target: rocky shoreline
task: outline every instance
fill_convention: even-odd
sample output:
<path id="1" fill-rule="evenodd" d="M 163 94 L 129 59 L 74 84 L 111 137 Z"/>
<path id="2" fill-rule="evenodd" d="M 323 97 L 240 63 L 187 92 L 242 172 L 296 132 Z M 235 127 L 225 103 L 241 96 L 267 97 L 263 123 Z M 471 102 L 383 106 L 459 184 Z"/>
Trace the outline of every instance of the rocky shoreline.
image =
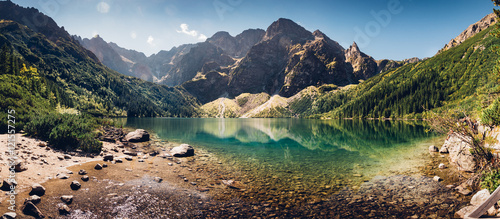
<path id="1" fill-rule="evenodd" d="M 39 203 L 34 204 L 45 217 L 92 218 L 118 218 L 132 215 L 145 218 L 158 218 L 160 214 L 166 218 L 253 218 L 291 218 L 296 217 L 319 218 L 394 218 L 408 217 L 417 218 L 452 218 L 457 211 L 469 202 L 470 196 L 461 195 L 445 184 L 457 182 L 456 174 L 448 174 L 453 168 L 439 169 L 436 164 L 444 162 L 445 158 L 431 154 L 430 158 L 431 162 L 423 167 L 422 173 L 431 177 L 398 175 L 385 177 L 380 176 L 365 182 L 355 189 L 347 187 L 324 188 L 312 196 L 306 187 L 286 188 L 270 184 L 280 184 L 280 179 L 269 179 L 267 183 L 259 184 L 246 180 L 249 176 L 241 173 L 234 173 L 220 160 L 209 152 L 196 149 L 193 155 L 192 147 L 182 146 L 188 154 L 174 157 L 171 149 L 179 145 L 154 138 L 148 141 L 133 143 L 125 139 L 125 133 L 119 130 L 109 129 L 101 137 L 106 138 L 101 155 L 90 155 L 82 157 L 74 156 L 67 160 L 59 160 L 64 153 L 55 151 L 47 155 L 48 164 L 38 164 L 37 162 L 27 162 L 28 169 L 24 172 L 19 172 L 20 193 L 17 201 L 22 204 L 23 200 L 32 199 L 29 194 L 33 184 L 39 183 L 47 188 Z M 20 136 L 22 149 L 34 152 L 25 155 L 26 160 L 31 161 L 33 157 L 51 150 L 36 145 L 41 141 Z M 437 182 L 432 179 L 432 175 L 438 175 L 445 181 Z M 73 196 L 71 203 L 64 202 L 61 197 Z M 73 190 L 71 185 L 72 181 L 77 181 L 80 188 Z M 30 172 L 40 172 L 39 177 L 31 178 Z M 1 202 L 0 209 L 6 209 L 6 202 Z M 17 215 L 23 214 L 19 205 Z M 86 171 L 85 175 L 77 174 L 82 170 Z M 37 165 L 45 167 L 40 170 Z"/>

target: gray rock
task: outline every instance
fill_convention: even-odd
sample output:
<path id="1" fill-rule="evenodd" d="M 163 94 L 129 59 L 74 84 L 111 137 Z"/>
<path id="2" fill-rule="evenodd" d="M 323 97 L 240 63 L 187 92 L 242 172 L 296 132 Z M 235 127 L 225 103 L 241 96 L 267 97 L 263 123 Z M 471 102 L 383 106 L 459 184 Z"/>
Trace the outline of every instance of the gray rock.
<path id="1" fill-rule="evenodd" d="M 107 154 L 103 157 L 103 161 L 113 161 L 114 157 L 114 155 L 112 154 Z"/>
<path id="2" fill-rule="evenodd" d="M 86 175 L 85 175 L 81 177 L 81 180 L 85 182 L 89 181 L 89 177 Z"/>
<path id="3" fill-rule="evenodd" d="M 155 181 L 159 183 L 160 183 L 164 180 L 160 177 L 155 177 L 154 180 Z"/>
<path id="4" fill-rule="evenodd" d="M 64 156 L 60 155 L 59 155 L 56 157 L 60 160 L 64 160 Z"/>
<path id="5" fill-rule="evenodd" d="M 142 159 L 138 159 L 138 162 L 144 162 L 144 160 Z"/>
<path id="6" fill-rule="evenodd" d="M 439 176 L 434 176 L 433 179 L 434 181 L 438 182 L 442 180 Z"/>
<path id="7" fill-rule="evenodd" d="M 78 174 L 81 175 L 86 175 L 87 173 L 87 171 L 83 170 L 79 170 Z"/>
<path id="8" fill-rule="evenodd" d="M 466 186 L 462 185 L 460 185 L 455 188 L 460 194 L 467 196 L 472 194 L 472 191 L 466 188 Z"/>
<path id="9" fill-rule="evenodd" d="M 65 154 L 64 157 L 64 159 L 70 159 L 73 157 L 71 155 L 67 154 Z"/>
<path id="10" fill-rule="evenodd" d="M 126 155 L 133 156 L 137 156 L 137 152 L 126 151 L 122 152 Z"/>
<path id="11" fill-rule="evenodd" d="M 441 165 L 440 163 L 438 167 L 439 169 L 443 169 L 447 168 L 445 164 L 441 163 Z"/>
<path id="12" fill-rule="evenodd" d="M 60 179 L 67 179 L 70 177 L 64 174 L 59 174 L 56 176 Z"/>
<path id="13" fill-rule="evenodd" d="M 30 195 L 34 195 L 43 196 L 45 193 L 46 189 L 41 185 L 37 183 L 36 183 L 32 185 L 32 189 L 30 193 Z"/>
<path id="14" fill-rule="evenodd" d="M 11 187 L 15 187 L 17 186 L 17 182 L 13 181 L 12 182 L 6 179 L 4 179 L 1 187 L 0 188 L 1 190 L 6 191 L 10 191 L 11 189 Z"/>
<path id="15" fill-rule="evenodd" d="M 104 168 L 108 167 L 108 164 L 104 163 L 105 164 L 102 164 L 103 169 Z"/>
<path id="16" fill-rule="evenodd" d="M 490 192 L 486 189 L 483 189 L 476 193 L 471 199 L 470 203 L 475 206 L 477 206 L 481 204 L 487 200 L 490 196 Z"/>
<path id="17" fill-rule="evenodd" d="M 187 144 L 182 144 L 179 146 L 175 147 L 171 149 L 170 153 L 175 157 L 185 157 L 194 156 L 194 148 L 191 146 Z"/>
<path id="18" fill-rule="evenodd" d="M 25 171 L 29 168 L 25 165 L 25 161 L 20 159 L 16 161 L 15 164 L 14 168 L 15 172 L 20 172 Z"/>
<path id="19" fill-rule="evenodd" d="M 96 164 L 94 168 L 94 169 L 99 170 L 101 170 L 103 168 L 101 164 Z"/>
<path id="20" fill-rule="evenodd" d="M 3 214 L 1 219 L 15 219 L 17 216 L 18 215 L 14 212 L 8 212 L 4 214 Z"/>
<path id="21" fill-rule="evenodd" d="M 435 145 L 431 145 L 429 148 L 429 152 L 438 152 L 439 150 Z"/>
<path id="22" fill-rule="evenodd" d="M 118 163 L 123 163 L 123 160 L 121 159 L 115 159 L 115 162 Z"/>
<path id="23" fill-rule="evenodd" d="M 471 147 L 470 144 L 456 134 L 450 134 L 443 145 L 443 147 L 447 147 L 449 152 L 449 157 L 450 163 L 457 166 L 460 171 L 470 172 L 474 172 L 478 164 L 475 163 L 473 155 L 470 152 Z"/>
<path id="24" fill-rule="evenodd" d="M 66 204 L 71 204 L 73 200 L 73 196 L 71 195 L 63 195 L 62 197 L 61 195 L 61 200 Z"/>
<path id="25" fill-rule="evenodd" d="M 128 161 L 134 160 L 133 159 L 133 157 L 131 156 L 127 156 L 124 158 Z"/>
<path id="26" fill-rule="evenodd" d="M 475 208 L 474 206 L 467 206 L 461 209 L 457 212 L 456 212 L 454 216 L 456 217 L 454 218 L 465 218 L 465 215 L 467 215 L 471 213 Z"/>
<path id="27" fill-rule="evenodd" d="M 81 188 L 81 184 L 77 181 L 76 180 L 74 181 L 70 184 L 70 188 L 73 190 L 77 190 Z"/>
<path id="28" fill-rule="evenodd" d="M 60 216 L 61 215 L 66 215 L 70 213 L 70 208 L 65 204 L 58 204 L 58 208 Z"/>
<path id="29" fill-rule="evenodd" d="M 25 200 L 25 202 L 27 201 L 31 201 L 32 203 L 36 205 L 37 204 L 41 202 L 41 197 L 37 195 L 31 195 L 30 197 Z"/>
<path id="30" fill-rule="evenodd" d="M 129 133 L 125 136 L 125 140 L 131 142 L 143 142 L 148 141 L 150 140 L 150 136 L 148 132 L 143 129 L 138 129 L 134 131 Z"/>
<path id="31" fill-rule="evenodd" d="M 26 201 L 24 204 L 23 209 L 24 210 L 22 210 L 24 214 L 32 216 L 36 218 L 45 218 L 45 217 L 39 209 L 30 201 Z"/>

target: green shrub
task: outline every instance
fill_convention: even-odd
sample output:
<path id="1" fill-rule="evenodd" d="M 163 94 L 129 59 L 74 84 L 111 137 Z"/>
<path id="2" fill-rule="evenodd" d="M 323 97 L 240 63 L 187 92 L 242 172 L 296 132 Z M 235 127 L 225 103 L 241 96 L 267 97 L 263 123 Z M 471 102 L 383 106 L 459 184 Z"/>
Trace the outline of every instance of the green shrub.
<path id="1" fill-rule="evenodd" d="M 500 187 L 500 171 L 497 169 L 491 170 L 493 171 L 483 173 L 483 175 L 481 178 L 480 186 L 484 189 L 488 189 L 490 192 L 490 193 L 494 191 L 499 185 Z"/>
<path id="2" fill-rule="evenodd" d="M 94 131 L 98 125 L 98 121 L 90 116 L 84 115 L 62 114 L 52 113 L 35 117 L 26 125 L 25 130 L 27 134 L 49 142 L 55 149 L 70 150 L 80 149 L 87 152 L 99 152 L 102 147 L 102 143 L 97 140 Z"/>
<path id="3" fill-rule="evenodd" d="M 500 125 L 500 103 L 498 99 L 492 103 L 492 104 L 482 111 L 481 116 L 481 123 L 487 125 Z"/>

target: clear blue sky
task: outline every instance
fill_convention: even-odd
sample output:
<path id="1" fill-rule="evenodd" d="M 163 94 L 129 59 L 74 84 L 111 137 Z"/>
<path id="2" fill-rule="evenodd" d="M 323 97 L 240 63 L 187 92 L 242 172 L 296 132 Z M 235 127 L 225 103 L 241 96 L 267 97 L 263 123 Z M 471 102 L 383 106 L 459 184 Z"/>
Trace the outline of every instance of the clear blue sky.
<path id="1" fill-rule="evenodd" d="M 50 16 L 71 34 L 89 38 L 98 34 L 107 41 L 114 42 L 123 47 L 143 52 L 148 56 L 161 50 L 168 50 L 172 47 L 187 43 L 194 43 L 203 41 L 218 31 L 224 30 L 234 36 L 249 28 L 260 28 L 265 30 L 271 23 L 281 17 L 291 19 L 311 31 L 318 29 L 337 41 L 346 49 L 356 40 L 362 51 L 378 59 L 388 58 L 398 60 L 414 57 L 428 57 L 433 55 L 449 41 L 460 33 L 471 24 L 492 12 L 493 3 L 489 0 L 342 0 L 321 1 L 317 0 L 302 1 L 290 0 L 135 0 L 40 0 L 36 1 L 12 0 L 17 4 L 36 8 Z"/>

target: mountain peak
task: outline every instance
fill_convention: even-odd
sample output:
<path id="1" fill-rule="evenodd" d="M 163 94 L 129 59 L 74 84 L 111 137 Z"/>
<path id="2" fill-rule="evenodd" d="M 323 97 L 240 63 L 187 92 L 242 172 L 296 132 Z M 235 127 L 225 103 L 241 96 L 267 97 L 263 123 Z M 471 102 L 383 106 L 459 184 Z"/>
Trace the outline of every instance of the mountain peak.
<path id="1" fill-rule="evenodd" d="M 356 42 L 352 42 L 354 43 L 350 46 L 350 50 L 351 48 L 355 51 L 360 51 L 358 45 L 357 46 Z"/>
<path id="2" fill-rule="evenodd" d="M 296 40 L 300 41 L 310 39 L 312 38 L 312 33 L 308 31 L 300 25 L 289 19 L 283 18 L 281 18 L 274 22 L 267 28 L 265 36 L 264 35 L 264 40 L 269 40 L 277 36 L 287 36 L 291 38 L 292 40 Z"/>
<path id="3" fill-rule="evenodd" d="M 218 31 L 220 32 L 216 32 L 213 36 L 208 39 L 209 41 L 211 40 L 215 40 L 221 38 L 232 38 L 232 37 L 228 32 L 224 31 Z"/>

